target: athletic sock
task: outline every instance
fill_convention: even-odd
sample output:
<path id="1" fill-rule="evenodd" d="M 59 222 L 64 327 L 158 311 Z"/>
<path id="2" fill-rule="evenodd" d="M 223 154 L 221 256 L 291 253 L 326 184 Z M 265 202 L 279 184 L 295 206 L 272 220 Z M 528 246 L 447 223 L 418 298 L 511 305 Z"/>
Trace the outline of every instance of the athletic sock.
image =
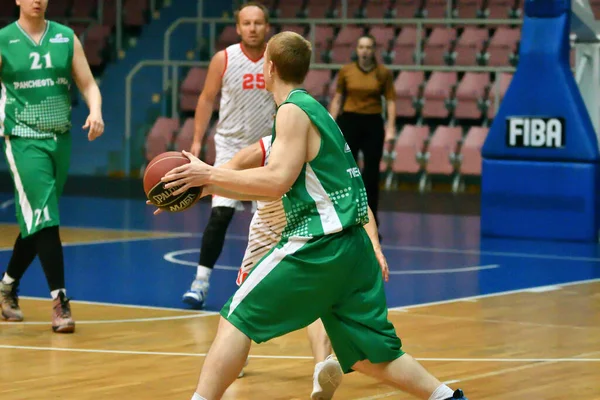
<path id="1" fill-rule="evenodd" d="M 3 278 L 2 281 L 5 284 L 10 285 L 14 283 L 16 281 L 6 273 L 5 273 Z"/>
<path id="2" fill-rule="evenodd" d="M 52 299 L 54 299 L 58 298 L 60 291 L 61 293 L 62 291 L 66 298 L 66 289 L 62 288 L 63 289 L 59 289 L 51 291 L 51 295 Z"/>
<path id="3" fill-rule="evenodd" d="M 206 400 L 205 398 L 201 397 L 198 393 L 194 393 L 194 394 L 191 400 Z"/>
<path id="4" fill-rule="evenodd" d="M 196 278 L 198 279 L 205 280 L 209 280 L 212 270 L 212 269 L 202 265 L 198 265 L 197 267 L 197 271 Z"/>
<path id="5" fill-rule="evenodd" d="M 429 399 L 430 400 L 445 400 L 453 397 L 454 392 L 447 385 L 443 384 L 441 384 L 431 395 Z"/>

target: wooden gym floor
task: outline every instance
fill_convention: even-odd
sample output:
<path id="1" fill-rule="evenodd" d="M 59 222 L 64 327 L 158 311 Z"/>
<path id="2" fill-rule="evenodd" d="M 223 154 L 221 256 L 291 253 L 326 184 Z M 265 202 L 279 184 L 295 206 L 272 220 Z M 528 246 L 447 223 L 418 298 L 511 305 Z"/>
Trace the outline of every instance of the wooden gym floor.
<path id="1" fill-rule="evenodd" d="M 190 399 L 205 355 L 214 336 L 218 320 L 216 313 L 235 289 L 236 268 L 243 254 L 250 215 L 247 211 L 235 215 L 224 250 L 213 275 L 206 312 L 186 310 L 180 298 L 193 277 L 200 239 L 210 209 L 204 203 L 183 214 L 154 216 L 142 201 L 81 198 L 65 198 L 61 206 L 68 295 L 74 298 L 72 307 L 78 330 L 72 336 L 51 333 L 49 293 L 37 259 L 26 273 L 21 288 L 21 305 L 27 319 L 22 323 L 0 322 L 1 399 Z M 393 273 L 386 287 L 391 317 L 406 349 L 440 379 L 464 390 L 470 399 L 600 399 L 600 249 L 598 245 L 492 240 L 479 238 L 478 217 L 397 213 L 387 213 L 382 219 L 383 246 Z M 236 381 L 224 399 L 309 399 L 313 364 L 305 331 L 299 331 L 260 345 L 253 346 L 246 376 Z M 410 399 L 407 395 L 355 373 L 346 375 L 335 399 Z M 9 197 L 0 200 L 0 263 L 5 267 L 10 257 L 10 249 L 17 232 Z"/>

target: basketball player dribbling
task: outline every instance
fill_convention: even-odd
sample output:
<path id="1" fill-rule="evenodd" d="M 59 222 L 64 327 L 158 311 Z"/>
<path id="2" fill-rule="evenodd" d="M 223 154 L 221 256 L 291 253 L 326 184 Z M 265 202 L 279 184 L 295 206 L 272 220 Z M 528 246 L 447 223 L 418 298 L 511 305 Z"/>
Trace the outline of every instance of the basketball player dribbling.
<path id="1" fill-rule="evenodd" d="M 366 193 L 358 168 L 350 152 L 345 151 L 346 145 L 342 132 L 326 109 L 303 89 L 302 85 L 309 69 L 312 50 L 309 42 L 294 32 L 281 32 L 270 40 L 266 50 L 264 72 L 267 89 L 272 92 L 278 108 L 273 126 L 271 150 L 267 166 L 240 171 L 211 167 L 186 152 L 191 163 L 172 169 L 163 179 L 167 187 L 179 187 L 173 195 L 186 191 L 189 187 L 212 185 L 235 196 L 258 199 L 282 197 L 286 220 L 279 243 L 260 260 L 222 310 L 218 331 L 205 360 L 193 400 L 219 400 L 242 370 L 252 342 L 261 343 L 307 326 L 318 319 L 322 320 L 343 372 L 357 371 L 394 386 L 422 400 L 466 399 L 461 389 L 454 391 L 434 377 L 413 358 L 402 350 L 402 344 L 387 316 L 387 305 L 379 263 L 364 226 L 369 220 Z"/>
<path id="2" fill-rule="evenodd" d="M 260 3 L 249 2 L 242 5 L 235 13 L 237 33 L 241 36 L 241 42 L 230 46 L 214 55 L 209 66 L 204 86 L 196 107 L 195 122 L 195 131 L 191 153 L 199 157 L 203 139 L 213 111 L 213 104 L 220 89 L 221 93 L 219 116 L 215 139 L 216 153 L 215 167 L 228 161 L 240 150 L 255 143 L 262 137 L 269 134 L 275 112 L 275 104 L 271 95 L 265 88 L 263 73 L 265 38 L 270 29 L 268 21 L 268 10 Z M 236 209 L 243 209 L 242 202 L 213 195 L 211 214 L 203 234 L 199 259 L 196 274 L 189 290 L 184 293 L 182 301 L 196 309 L 203 308 L 209 288 L 209 281 L 214 266 L 222 251 L 227 230 Z"/>

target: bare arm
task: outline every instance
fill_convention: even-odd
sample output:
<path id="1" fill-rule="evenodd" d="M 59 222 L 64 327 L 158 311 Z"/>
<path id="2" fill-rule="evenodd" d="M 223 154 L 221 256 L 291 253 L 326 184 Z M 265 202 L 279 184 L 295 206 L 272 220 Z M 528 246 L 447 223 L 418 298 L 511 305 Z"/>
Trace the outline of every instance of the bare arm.
<path id="1" fill-rule="evenodd" d="M 85 55 L 83 47 L 78 37 L 74 34 L 74 50 L 72 64 L 72 68 L 73 78 L 77 86 L 85 100 L 90 112 L 83 129 L 89 128 L 88 138 L 93 140 L 102 134 L 104 130 L 104 123 L 102 117 L 102 98 L 101 93 L 92 73 Z"/>
<path id="2" fill-rule="evenodd" d="M 396 104 L 395 99 L 387 99 L 387 120 L 386 133 L 385 140 L 386 142 L 394 140 L 396 135 Z"/>
<path id="3" fill-rule="evenodd" d="M 374 251 L 377 259 L 380 265 L 382 272 L 382 276 L 386 283 L 389 279 L 389 270 L 385 256 L 383 254 L 380 243 L 379 238 L 378 228 L 376 222 L 375 217 L 370 207 L 368 209 L 369 221 L 364 227 L 368 235 L 373 246 Z"/>
<path id="4" fill-rule="evenodd" d="M 223 50 L 215 54 L 209 65 L 203 88 L 198 100 L 195 112 L 195 120 L 194 135 L 192 147 L 192 153 L 197 157 L 199 154 L 207 127 L 212 115 L 214 103 L 217 95 L 221 89 L 222 83 L 222 76 L 226 67 L 226 52 Z"/>
<path id="5" fill-rule="evenodd" d="M 333 118 L 336 119 L 339 115 L 340 110 L 341 108 L 342 96 L 340 93 L 336 92 L 333 98 L 330 103 L 329 107 L 329 111 Z"/>

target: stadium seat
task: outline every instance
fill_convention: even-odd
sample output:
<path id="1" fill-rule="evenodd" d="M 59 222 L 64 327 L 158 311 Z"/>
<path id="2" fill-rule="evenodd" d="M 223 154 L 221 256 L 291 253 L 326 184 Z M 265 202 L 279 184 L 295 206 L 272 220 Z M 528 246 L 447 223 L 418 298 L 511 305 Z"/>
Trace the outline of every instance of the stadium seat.
<path id="1" fill-rule="evenodd" d="M 424 14 L 425 18 L 446 18 L 448 5 L 448 0 L 426 0 L 425 5 Z"/>
<path id="2" fill-rule="evenodd" d="M 146 159 L 149 161 L 158 155 L 168 150 L 173 140 L 175 132 L 179 129 L 179 121 L 175 119 L 163 117 L 158 117 L 148 135 L 146 141 Z"/>
<path id="3" fill-rule="evenodd" d="M 420 92 L 422 92 L 424 81 L 424 71 L 402 71 L 395 80 L 394 86 L 396 94 L 396 104 L 397 116 L 402 117 L 416 117 L 417 111 L 414 106 L 414 100 L 420 96 Z"/>
<path id="4" fill-rule="evenodd" d="M 71 16 L 78 18 L 89 18 L 94 15 L 98 8 L 97 0 L 74 0 L 71 9 Z"/>
<path id="5" fill-rule="evenodd" d="M 481 149 L 487 136 L 489 127 L 472 127 L 468 132 L 461 147 L 460 156 L 460 166 L 459 168 L 461 175 L 474 176 L 480 176 L 482 169 L 482 160 Z"/>
<path id="6" fill-rule="evenodd" d="M 50 19 L 55 20 L 60 18 L 64 18 L 68 13 L 68 11 L 71 5 L 69 0 L 53 0 L 48 2 L 48 8 L 47 6 L 46 16 Z M 14 3 L 14 1 L 10 0 L 5 3 L 11 2 Z M 6 5 L 3 5 L 2 8 L 6 7 Z M 7 7 L 10 9 L 12 7 Z"/>
<path id="7" fill-rule="evenodd" d="M 482 0 L 458 0 L 458 5 L 457 9 L 456 18 L 467 19 L 472 19 L 477 18 L 480 12 L 481 14 Z"/>
<path id="8" fill-rule="evenodd" d="M 215 45 L 216 52 L 224 49 L 230 45 L 237 43 L 240 39 L 236 31 L 236 27 L 233 25 L 227 25 L 223 30 L 219 36 Z"/>
<path id="9" fill-rule="evenodd" d="M 327 14 L 331 10 L 332 0 L 309 0 L 306 7 L 305 11 L 308 18 L 326 18 Z"/>
<path id="10" fill-rule="evenodd" d="M 328 94 L 329 84 L 331 80 L 331 70 L 319 70 L 311 69 L 308 73 L 304 85 L 305 89 L 313 96 L 319 100 L 326 98 Z"/>
<path id="11" fill-rule="evenodd" d="M 189 70 L 180 88 L 180 108 L 182 111 L 191 112 L 195 110 L 199 96 L 203 88 L 207 73 L 207 68 L 195 67 Z"/>
<path id="12" fill-rule="evenodd" d="M 458 127 L 439 126 L 435 131 L 429 142 L 428 149 L 426 155 L 426 160 L 425 169 L 428 175 L 452 175 L 455 171 L 455 167 L 453 163 L 453 158 L 456 154 L 458 144 L 462 137 L 462 128 Z"/>
<path id="13" fill-rule="evenodd" d="M 294 32 L 303 36 L 308 39 L 308 35 L 306 34 L 307 30 L 308 30 L 306 25 L 295 25 L 285 24 L 280 27 L 280 32 L 283 31 L 289 31 Z"/>
<path id="14" fill-rule="evenodd" d="M 496 31 L 490 40 L 486 55 L 487 65 L 494 66 L 507 66 L 510 62 L 510 57 L 515 51 L 520 38 L 520 29 L 501 26 Z"/>
<path id="15" fill-rule="evenodd" d="M 427 65 L 442 65 L 446 64 L 445 55 L 449 51 L 452 41 L 456 39 L 456 29 L 450 28 L 436 27 L 429 36 L 424 47 L 423 58 L 423 63 Z"/>
<path id="16" fill-rule="evenodd" d="M 387 14 L 391 12 L 392 6 L 393 1 L 387 0 L 371 0 L 367 2 L 367 3 L 362 12 L 363 17 L 371 19 L 378 18 L 384 18 Z"/>
<path id="17" fill-rule="evenodd" d="M 180 130 L 175 139 L 175 147 L 174 145 L 176 151 L 180 151 L 184 150 L 189 151 L 191 148 L 193 142 L 194 132 L 195 131 L 194 126 L 194 118 L 187 118 L 184 123 Z"/>
<path id="18" fill-rule="evenodd" d="M 277 11 L 276 15 L 280 18 L 298 18 L 298 16 L 302 10 L 303 0 L 285 0 L 287 1 L 280 2 Z"/>
<path id="19" fill-rule="evenodd" d="M 378 52 L 379 54 L 379 50 L 388 50 L 392 48 L 395 40 L 395 28 L 392 26 L 386 26 L 376 25 L 371 28 L 369 32 L 375 39 L 377 44 Z"/>
<path id="20" fill-rule="evenodd" d="M 392 58 L 392 64 L 399 65 L 413 65 L 415 62 L 415 52 L 417 40 L 417 29 L 413 26 L 404 26 L 401 31 L 396 40 L 396 43 L 393 49 Z M 422 31 L 423 36 L 424 38 L 424 32 Z"/>
<path id="21" fill-rule="evenodd" d="M 424 2 L 421 0 L 397 0 L 395 5 L 393 8 L 392 17 L 397 18 L 411 18 L 420 17 L 422 12 L 422 6 Z"/>
<path id="22" fill-rule="evenodd" d="M 346 26 L 342 28 L 333 42 L 333 46 L 331 52 L 331 61 L 334 63 L 344 64 L 350 62 L 355 51 L 358 39 L 364 32 L 363 28 L 355 26 Z"/>
<path id="23" fill-rule="evenodd" d="M 447 102 L 453 98 L 453 92 L 457 82 L 457 72 L 434 72 L 426 83 L 424 93 L 424 104 L 422 114 L 424 118 L 446 118 L 450 115 L 450 111 L 447 106 Z"/>
<path id="24" fill-rule="evenodd" d="M 482 50 L 485 42 L 488 38 L 488 33 L 487 29 L 474 27 L 470 26 L 465 28 L 462 34 L 457 41 L 453 50 L 454 58 L 454 64 L 468 66 L 477 64 L 477 56 Z"/>
<path id="25" fill-rule="evenodd" d="M 479 119 L 482 115 L 482 110 L 481 106 L 486 99 L 486 90 L 490 83 L 490 78 L 488 73 L 467 72 L 459 84 L 456 93 L 457 104 L 453 115 L 458 119 Z"/>
<path id="26" fill-rule="evenodd" d="M 501 102 L 505 94 L 512 79 L 513 74 L 509 73 L 500 73 L 499 77 L 497 82 L 495 82 L 488 94 L 488 107 L 487 116 L 489 119 L 493 119 L 495 115 L 496 111 L 495 106 L 496 92 L 498 92 L 499 100 Z"/>
<path id="27" fill-rule="evenodd" d="M 488 5 L 486 13 L 488 19 L 506 19 L 510 17 L 510 13 L 516 0 L 488 0 Z"/>
<path id="28" fill-rule="evenodd" d="M 392 172 L 395 174 L 416 174 L 421 171 L 422 165 L 419 159 L 419 155 L 423 152 L 425 144 L 430 132 L 428 126 L 423 126 L 405 125 L 402 130 L 395 144 L 392 166 Z"/>
<path id="29" fill-rule="evenodd" d="M 149 5 L 147 0 L 126 0 L 124 5 L 123 16 L 123 20 L 124 26 L 132 28 L 140 28 L 147 23 L 146 16 L 149 11 Z"/>

